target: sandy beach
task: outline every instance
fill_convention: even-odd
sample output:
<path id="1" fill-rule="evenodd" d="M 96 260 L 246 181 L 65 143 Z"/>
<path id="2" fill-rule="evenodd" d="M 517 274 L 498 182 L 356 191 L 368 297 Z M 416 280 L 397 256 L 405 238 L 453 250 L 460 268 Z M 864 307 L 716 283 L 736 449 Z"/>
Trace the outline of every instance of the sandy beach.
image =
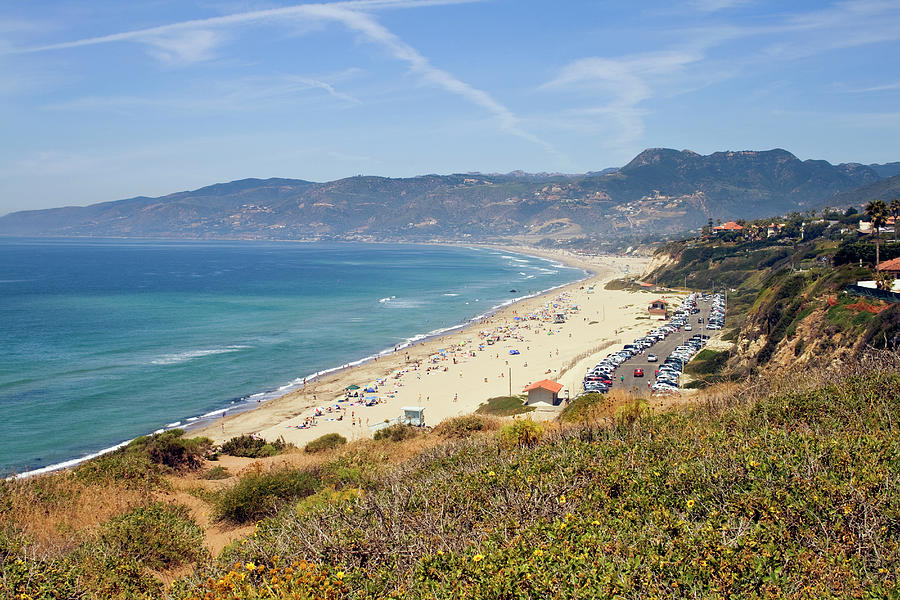
<path id="1" fill-rule="evenodd" d="M 523 248 L 505 248 L 527 254 L 546 257 L 590 271 L 590 278 L 508 306 L 478 323 L 308 383 L 305 387 L 263 404 L 257 409 L 221 418 L 192 434 L 205 435 L 219 443 L 240 434 L 255 434 L 271 440 L 281 437 L 299 447 L 327 433 L 338 433 L 350 440 L 371 437 L 373 426 L 399 417 L 403 406 L 423 406 L 427 425 L 433 426 L 450 417 L 472 413 L 488 398 L 522 393 L 524 386 L 546 378 L 562 383 L 561 397 L 577 395 L 581 390 L 581 380 L 589 365 L 652 327 L 646 313 L 649 294 L 603 289 L 606 282 L 627 273 L 640 274 L 650 260 L 641 257 L 585 256 Z M 352 394 L 348 400 L 346 387 L 359 386 Z M 560 313 L 565 314 L 565 323 L 554 322 Z"/>

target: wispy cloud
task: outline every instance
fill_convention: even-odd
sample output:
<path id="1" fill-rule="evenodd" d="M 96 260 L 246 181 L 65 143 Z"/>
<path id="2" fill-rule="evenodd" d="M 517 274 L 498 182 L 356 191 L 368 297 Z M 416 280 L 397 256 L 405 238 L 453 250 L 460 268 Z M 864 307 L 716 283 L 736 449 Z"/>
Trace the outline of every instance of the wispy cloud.
<path id="1" fill-rule="evenodd" d="M 615 58 L 594 57 L 577 60 L 565 66 L 554 79 L 542 85 L 540 89 L 547 91 L 580 91 L 589 96 L 596 105 L 569 114 L 577 119 L 600 118 L 618 123 L 617 143 L 624 145 L 637 141 L 644 133 L 643 117 L 646 112 L 639 107 L 641 103 L 653 97 L 661 80 L 667 80 L 681 72 L 684 67 L 703 59 L 704 55 L 699 49 L 685 49 L 641 54 Z"/>
<path id="2" fill-rule="evenodd" d="M 711 13 L 734 8 L 738 6 L 750 4 L 752 0 L 692 0 L 689 5 L 700 12 Z"/>
<path id="3" fill-rule="evenodd" d="M 115 42 L 132 41 L 147 43 L 159 47 L 171 39 L 173 46 L 186 45 L 180 38 L 185 31 L 208 30 L 253 23 L 270 23 L 277 24 L 294 19 L 322 18 L 323 12 L 337 9 L 366 11 L 460 4 L 479 2 L 484 0 L 350 0 L 345 2 L 301 4 L 284 7 L 244 12 L 201 19 L 188 20 L 159 26 L 64 42 L 14 49 L 7 49 L 4 53 L 23 54 L 75 48 Z"/>
<path id="4" fill-rule="evenodd" d="M 303 4 L 174 23 L 156 27 L 16 50 L 17 53 L 36 53 L 118 42 L 136 42 L 150 45 L 154 56 L 168 63 L 193 63 L 211 58 L 224 36 L 215 32 L 219 29 L 253 23 L 285 24 L 297 19 L 336 22 L 359 34 L 367 41 L 381 46 L 395 59 L 406 63 L 411 72 L 419 76 L 422 81 L 447 91 L 488 112 L 501 130 L 535 144 L 565 162 L 569 162 L 552 144 L 525 130 L 521 125 L 520 119 L 508 108 L 485 91 L 471 86 L 448 72 L 432 65 L 428 59 L 374 19 L 370 12 L 377 10 L 410 8 L 471 3 L 482 0 L 351 0 L 342 2 Z M 320 88 L 335 97 L 350 101 L 358 100 L 341 94 L 327 83 L 307 81 L 311 86 Z"/>
<path id="5" fill-rule="evenodd" d="M 876 92 L 900 90 L 900 82 L 896 82 L 894 83 L 861 88 L 843 90 L 846 92 L 849 93 L 871 93 Z"/>
<path id="6" fill-rule="evenodd" d="M 271 77 L 247 77 L 226 81 L 205 83 L 202 90 L 192 90 L 183 95 L 150 97 L 134 96 L 88 96 L 41 106 L 43 110 L 62 111 L 86 111 L 97 110 L 129 113 L 136 109 L 160 108 L 173 111 L 202 113 L 244 111 L 248 106 L 269 107 L 287 103 L 296 104 L 297 99 L 306 92 L 311 101 L 315 100 L 314 96 L 322 97 L 322 91 L 328 97 L 338 101 L 338 105 L 348 106 L 361 104 L 360 100 L 336 89 L 330 81 L 345 78 L 350 71 L 340 73 L 322 78 L 314 78 L 289 74 Z"/>

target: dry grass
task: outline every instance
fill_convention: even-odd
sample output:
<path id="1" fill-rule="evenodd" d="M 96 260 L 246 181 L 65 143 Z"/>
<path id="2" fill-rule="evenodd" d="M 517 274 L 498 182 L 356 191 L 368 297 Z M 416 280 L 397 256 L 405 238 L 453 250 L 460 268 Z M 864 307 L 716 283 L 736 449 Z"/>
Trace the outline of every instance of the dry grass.
<path id="1" fill-rule="evenodd" d="M 137 490 L 105 485 L 87 485 L 77 479 L 70 473 L 57 473 L 38 478 L 6 482 L 1 495 L 8 510 L 0 511 L 0 527 L 21 530 L 31 538 L 39 555 L 54 556 L 71 549 L 93 528 L 115 516 L 123 514 L 150 501 L 148 493 Z"/>

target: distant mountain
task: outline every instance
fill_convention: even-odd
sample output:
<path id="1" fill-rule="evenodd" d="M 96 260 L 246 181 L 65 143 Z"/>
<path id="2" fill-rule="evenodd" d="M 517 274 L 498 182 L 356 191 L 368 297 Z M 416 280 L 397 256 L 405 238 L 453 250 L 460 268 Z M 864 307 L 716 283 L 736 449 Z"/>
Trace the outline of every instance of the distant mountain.
<path id="1" fill-rule="evenodd" d="M 708 218 L 752 218 L 836 204 L 831 197 L 881 180 L 874 168 L 857 164 L 832 165 L 826 161 L 800 160 L 786 150 L 719 152 L 706 156 L 691 152 L 659 148 L 644 150 L 624 167 L 579 175 L 539 173 L 429 175 L 401 179 L 359 176 L 323 183 L 289 179 L 247 179 L 154 198 L 140 197 L 88 206 L 19 212 L 0 218 L 0 235 L 125 236 L 194 238 L 417 240 L 486 240 L 516 237 L 531 239 L 625 232 L 678 231 L 704 224 Z"/>
<path id="2" fill-rule="evenodd" d="M 873 164 L 867 165 L 882 177 L 887 178 L 892 177 L 896 175 L 900 175 L 900 162 L 890 162 L 892 163 L 878 164 Z"/>
<path id="3" fill-rule="evenodd" d="M 861 206 L 875 199 L 882 199 L 888 203 L 895 198 L 900 198 L 900 175 L 896 175 L 868 185 L 835 195 L 831 201 L 831 206 L 837 207 L 852 206 Z"/>

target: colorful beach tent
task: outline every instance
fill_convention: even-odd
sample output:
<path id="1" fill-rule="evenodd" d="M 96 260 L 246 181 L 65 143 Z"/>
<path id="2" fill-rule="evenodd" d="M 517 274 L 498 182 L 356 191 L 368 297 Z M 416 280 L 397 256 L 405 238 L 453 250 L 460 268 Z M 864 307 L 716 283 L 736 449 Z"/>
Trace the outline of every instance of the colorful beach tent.
<path id="1" fill-rule="evenodd" d="M 345 390 L 351 391 L 360 389 L 360 386 L 359 386 L 355 384 L 351 384 L 351 385 L 346 387 Z"/>

